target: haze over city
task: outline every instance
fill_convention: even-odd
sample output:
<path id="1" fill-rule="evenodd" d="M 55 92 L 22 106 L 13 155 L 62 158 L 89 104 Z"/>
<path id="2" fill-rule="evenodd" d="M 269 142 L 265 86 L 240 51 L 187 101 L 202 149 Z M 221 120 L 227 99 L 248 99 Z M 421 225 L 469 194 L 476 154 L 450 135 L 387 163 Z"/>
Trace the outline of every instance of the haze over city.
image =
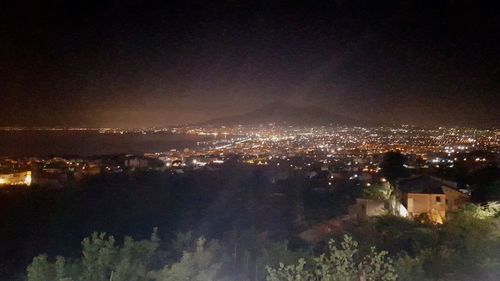
<path id="1" fill-rule="evenodd" d="M 321 1 L 315 4 L 304 1 L 123 1 L 75 1 L 46 4 L 36 1 L 18 1 L 4 5 L 3 37 L 0 52 L 2 58 L 0 96 L 3 111 L 0 126 L 37 126 L 146 127 L 194 123 L 254 110 L 274 101 L 281 101 L 297 105 L 317 106 L 351 118 L 390 123 L 407 123 L 419 125 L 498 126 L 500 84 L 499 79 L 500 57 L 498 53 L 500 26 L 496 8 L 488 4 L 471 1 L 438 1 L 432 4 L 416 1 L 365 2 L 361 1 Z"/>

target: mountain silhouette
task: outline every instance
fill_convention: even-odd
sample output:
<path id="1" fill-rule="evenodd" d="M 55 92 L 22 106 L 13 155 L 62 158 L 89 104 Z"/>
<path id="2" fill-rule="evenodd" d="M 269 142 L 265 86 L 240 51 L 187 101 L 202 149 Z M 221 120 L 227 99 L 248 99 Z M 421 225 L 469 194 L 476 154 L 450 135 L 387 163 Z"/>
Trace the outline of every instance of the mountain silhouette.
<path id="1" fill-rule="evenodd" d="M 279 101 L 275 101 L 252 111 L 238 115 L 213 119 L 202 123 L 206 125 L 252 125 L 273 123 L 285 125 L 308 126 L 335 125 L 357 126 L 368 125 L 368 122 L 365 122 L 334 113 L 319 106 L 298 106 Z"/>

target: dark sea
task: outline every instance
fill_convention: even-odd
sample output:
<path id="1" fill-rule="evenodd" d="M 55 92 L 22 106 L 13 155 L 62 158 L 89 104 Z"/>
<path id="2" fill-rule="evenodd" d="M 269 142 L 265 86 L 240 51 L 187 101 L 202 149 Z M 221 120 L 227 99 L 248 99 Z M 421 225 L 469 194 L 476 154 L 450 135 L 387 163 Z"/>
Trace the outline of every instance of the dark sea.
<path id="1" fill-rule="evenodd" d="M 96 155 L 128 153 L 135 154 L 149 152 L 158 152 L 167 151 L 173 149 L 181 149 L 188 148 L 192 149 L 201 148 L 197 143 L 212 139 L 214 137 L 205 137 L 192 135 L 165 133 L 166 132 L 144 134 L 140 133 L 111 134 L 94 131 L 72 131 L 60 130 L 56 131 L 24 130 L 22 131 L 0 131 L 0 156 L 22 157 L 33 156 L 45 156 L 54 155 L 58 156 L 69 155 L 89 156 Z"/>

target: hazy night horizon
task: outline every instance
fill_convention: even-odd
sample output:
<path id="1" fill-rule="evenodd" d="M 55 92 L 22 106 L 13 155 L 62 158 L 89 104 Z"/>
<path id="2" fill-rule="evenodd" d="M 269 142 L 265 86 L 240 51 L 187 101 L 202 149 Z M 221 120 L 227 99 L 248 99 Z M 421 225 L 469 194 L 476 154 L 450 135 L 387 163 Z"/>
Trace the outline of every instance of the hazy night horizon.
<path id="1" fill-rule="evenodd" d="M 161 126 L 201 122 L 214 118 L 244 113 L 278 100 L 298 105 L 319 106 L 349 118 L 427 125 L 499 126 L 500 57 L 498 52 L 500 25 L 494 9 L 485 3 L 472 1 L 436 1 L 431 4 L 417 1 L 387 1 L 383 3 L 350 1 L 322 1 L 315 3 L 296 1 L 249 2 L 245 1 L 146 1 L 141 3 L 129 1 L 75 1 L 46 4 L 36 1 L 21 1 L 7 6 L 2 30 L 4 35 L 0 53 L 2 59 L 0 97 L 3 112 L 0 126 L 107 126 L 124 127 Z"/>

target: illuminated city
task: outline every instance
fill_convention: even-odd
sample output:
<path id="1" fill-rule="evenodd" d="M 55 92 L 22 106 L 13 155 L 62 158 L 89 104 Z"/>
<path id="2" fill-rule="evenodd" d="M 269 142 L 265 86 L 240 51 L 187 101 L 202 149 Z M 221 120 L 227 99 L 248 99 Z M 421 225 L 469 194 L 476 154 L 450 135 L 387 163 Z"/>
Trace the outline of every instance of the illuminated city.
<path id="1" fill-rule="evenodd" d="M 213 139 L 196 142 L 196 146 L 189 148 L 174 148 L 164 151 L 149 151 L 139 155 L 124 155 L 120 161 L 113 161 L 104 157 L 98 161 L 90 161 L 84 158 L 70 158 L 56 157 L 2 158 L 2 171 L 20 172 L 53 171 L 64 174 L 71 173 L 72 177 L 80 178 L 88 174 L 92 175 L 103 172 L 123 172 L 125 168 L 137 166 L 148 167 L 149 163 L 140 161 L 135 162 L 126 160 L 130 158 L 152 159 L 160 161 L 152 166 L 164 169 L 187 169 L 198 168 L 209 164 L 218 165 L 229 159 L 236 159 L 242 163 L 254 165 L 270 165 L 285 169 L 308 169 L 312 166 L 320 165 L 335 170 L 349 171 L 353 175 L 359 172 L 376 174 L 383 154 L 388 151 L 399 151 L 408 157 L 407 167 L 414 169 L 452 168 L 456 165 L 468 165 L 472 167 L 488 166 L 498 161 L 500 150 L 500 131 L 460 128 L 444 128 L 426 129 L 409 126 L 364 128 L 360 127 L 305 127 L 283 126 L 271 124 L 253 126 L 218 126 L 195 127 L 191 126 L 161 129 L 126 130 L 122 129 L 88 129 L 104 134 L 158 134 L 163 133 L 182 134 L 213 137 Z M 27 176 L 15 176 L 11 179 L 4 177 L 0 183 L 4 185 L 31 183 L 31 174 L 29 181 Z M 51 169 L 51 165 L 59 165 L 58 169 Z M 15 127 L 7 130 L 21 130 Z M 50 182 L 61 184 L 58 180 Z M 64 129 L 68 130 L 84 130 L 82 129 Z"/>

